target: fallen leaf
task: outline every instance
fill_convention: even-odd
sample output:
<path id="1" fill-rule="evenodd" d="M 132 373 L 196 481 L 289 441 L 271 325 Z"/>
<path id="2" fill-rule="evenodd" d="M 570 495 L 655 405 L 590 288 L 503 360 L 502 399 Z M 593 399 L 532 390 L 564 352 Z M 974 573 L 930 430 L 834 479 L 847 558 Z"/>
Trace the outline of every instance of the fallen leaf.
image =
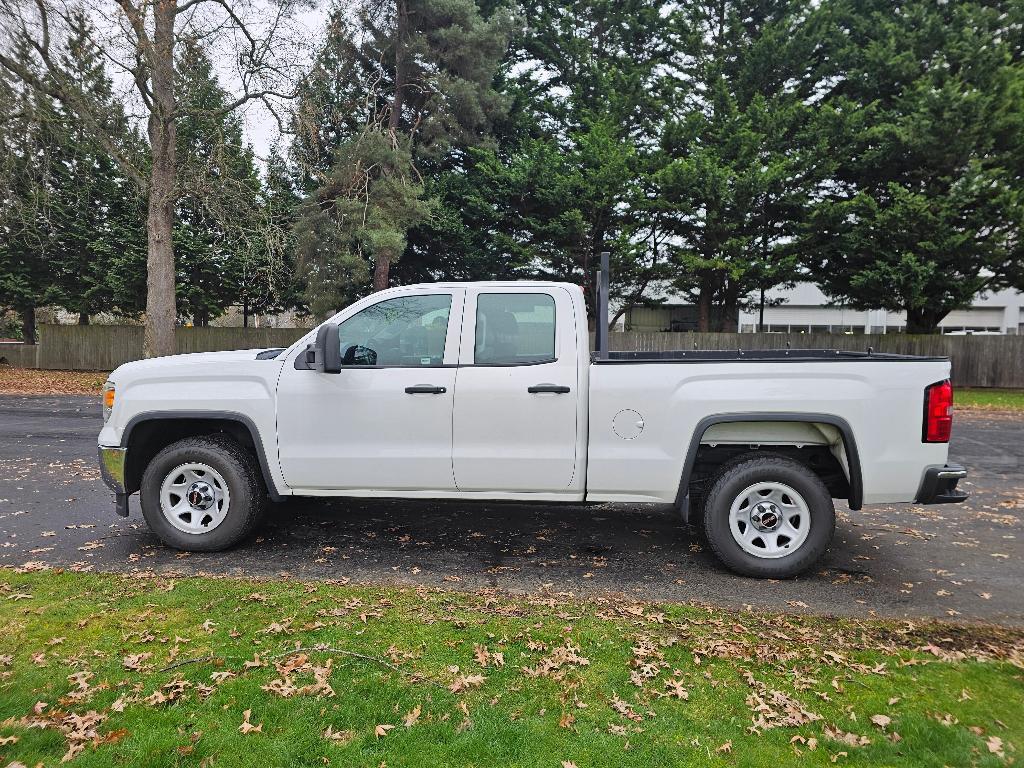
<path id="1" fill-rule="evenodd" d="M 338 744 L 345 744 L 352 740 L 353 736 L 352 732 L 347 730 L 335 731 L 329 724 L 323 735 L 325 738 Z"/>
<path id="2" fill-rule="evenodd" d="M 577 768 L 577 766 L 574 762 L 570 761 L 563 760 L 561 763 L 562 768 Z"/>
<path id="3" fill-rule="evenodd" d="M 870 716 L 870 721 L 879 727 L 884 730 L 887 726 L 891 724 L 891 718 L 885 715 L 879 714 Z"/>
<path id="4" fill-rule="evenodd" d="M 985 742 L 990 753 L 995 754 L 999 757 L 1004 757 L 1003 742 L 998 736 L 992 736 Z"/>
<path id="5" fill-rule="evenodd" d="M 389 731 L 395 728 L 395 726 L 391 724 L 378 724 L 375 728 L 375 737 L 380 738 L 386 736 Z"/>
<path id="6" fill-rule="evenodd" d="M 258 725 L 252 725 L 250 721 L 251 711 L 247 709 L 243 713 L 243 721 L 238 730 L 243 734 L 247 734 L 255 732 L 262 732 L 262 722 Z"/>
<path id="7" fill-rule="evenodd" d="M 138 654 L 130 655 L 123 657 L 123 666 L 127 669 L 135 671 L 140 670 L 144 662 L 149 659 L 152 658 L 153 654 L 148 652 Z"/>
<path id="8" fill-rule="evenodd" d="M 485 676 L 478 674 L 473 674 L 469 675 L 463 675 L 456 679 L 453 683 L 449 685 L 449 690 L 454 693 L 458 693 L 482 685 L 486 678 Z"/>
<path id="9" fill-rule="evenodd" d="M 716 753 L 720 753 L 731 754 L 733 746 L 731 740 L 726 742 L 720 746 L 715 750 Z"/>
<path id="10" fill-rule="evenodd" d="M 668 695 L 684 700 L 688 700 L 689 696 L 688 691 L 683 686 L 682 680 L 672 679 L 665 682 L 665 686 L 668 690 Z"/>
<path id="11" fill-rule="evenodd" d="M 403 717 L 403 723 L 406 728 L 409 728 L 413 726 L 418 722 L 422 709 L 420 705 L 417 705 Z"/>

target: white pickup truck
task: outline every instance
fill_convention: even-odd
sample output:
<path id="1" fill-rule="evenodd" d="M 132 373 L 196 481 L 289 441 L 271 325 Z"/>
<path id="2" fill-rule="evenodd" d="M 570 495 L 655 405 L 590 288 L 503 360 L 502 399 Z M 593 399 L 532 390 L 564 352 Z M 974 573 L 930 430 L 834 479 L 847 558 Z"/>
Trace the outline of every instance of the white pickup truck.
<path id="1" fill-rule="evenodd" d="M 834 497 L 856 510 L 863 504 L 960 502 L 967 496 L 955 486 L 966 470 L 946 463 L 953 408 L 948 359 L 818 350 L 641 352 L 609 353 L 599 334 L 597 353 L 590 352 L 584 291 L 576 285 L 549 282 L 429 283 L 384 290 L 355 303 L 286 349 L 191 354 L 130 362 L 111 373 L 104 392 L 104 425 L 99 436 L 100 464 L 120 514 L 128 515 L 127 496 L 140 490 L 142 514 L 155 534 L 172 548 L 217 551 L 238 543 L 258 526 L 268 497 L 276 502 L 293 496 L 376 497 L 525 501 L 538 503 L 653 502 L 675 505 L 684 521 L 701 525 L 720 560 L 740 574 L 785 578 L 807 569 L 827 551 L 835 526 Z"/>

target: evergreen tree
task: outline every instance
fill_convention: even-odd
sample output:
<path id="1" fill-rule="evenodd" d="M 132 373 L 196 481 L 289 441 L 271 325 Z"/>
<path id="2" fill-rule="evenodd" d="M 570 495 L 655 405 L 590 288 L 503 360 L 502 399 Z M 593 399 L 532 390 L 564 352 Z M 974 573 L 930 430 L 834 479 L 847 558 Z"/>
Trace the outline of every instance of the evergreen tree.
<path id="1" fill-rule="evenodd" d="M 908 333 L 931 333 L 951 310 L 966 306 L 979 291 L 1021 282 L 1024 258 L 1024 162 L 1024 86 L 1021 35 L 1021 4 L 1009 1 L 942 3 L 913 0 L 899 3 L 832 0 L 820 9 L 824 42 L 818 76 L 828 87 L 823 99 L 832 116 L 830 156 L 837 159 L 834 182 L 808 222 L 807 237 L 818 257 L 810 261 L 814 276 L 827 293 L 859 309 L 878 307 L 906 313 Z"/>
<path id="2" fill-rule="evenodd" d="M 88 323 L 89 316 L 102 311 L 135 314 L 142 310 L 145 268 L 145 243 L 144 214 L 134 187 L 99 141 L 59 102 L 46 139 L 54 157 L 50 196 L 51 221 L 54 228 L 54 239 L 50 263 L 52 274 L 48 300 L 79 316 L 79 323 Z M 109 136 L 120 136 L 125 152 L 138 152 L 138 141 L 129 131 L 121 104 L 115 99 L 99 53 L 91 38 L 92 30 L 83 10 L 77 9 L 71 16 L 70 33 L 62 63 L 69 82 L 93 103 L 101 104 L 108 124 L 103 127 Z"/>
<path id="3" fill-rule="evenodd" d="M 262 311 L 275 306 L 275 302 L 263 303 L 280 271 L 273 266 L 279 258 L 280 244 L 273 233 L 251 149 L 244 145 L 240 118 L 226 109 L 228 96 L 218 83 L 208 56 L 197 40 L 184 40 L 180 45 L 178 76 L 184 113 L 177 126 L 180 189 L 174 233 L 178 272 L 178 308 L 180 316 L 190 318 L 195 326 L 206 326 L 230 306 L 241 303 L 244 310 Z"/>
<path id="4" fill-rule="evenodd" d="M 0 210 L 0 310 L 17 312 L 21 319 L 22 338 L 27 344 L 36 342 L 36 308 L 46 305 L 52 272 L 53 229 L 50 218 L 50 195 L 53 160 L 51 146 L 47 132 L 52 128 L 54 111 L 52 102 L 46 97 L 0 72 Z M 20 39 L 15 42 L 16 54 L 29 66 L 33 60 L 27 40 Z"/>
<path id="5" fill-rule="evenodd" d="M 503 100 L 493 88 L 494 74 L 507 46 L 512 17 L 500 8 L 485 18 L 472 0 L 363 0 L 353 14 L 341 9 L 334 11 L 328 30 L 328 39 L 303 87 L 296 114 L 297 138 L 294 155 L 303 186 L 316 188 L 303 207 L 296 228 L 297 257 L 307 284 L 307 298 L 314 313 L 323 314 L 365 288 L 372 264 L 372 286 L 378 290 L 389 285 L 391 267 L 405 251 L 409 229 L 427 220 L 436 202 L 427 196 L 422 174 L 426 164 L 441 164 L 453 152 L 487 141 L 493 116 L 503 110 Z"/>
<path id="6" fill-rule="evenodd" d="M 665 71 L 673 56 L 675 34 L 664 18 L 670 5 L 660 0 L 604 0 L 574 4 L 547 0 L 526 6 L 528 33 L 518 44 L 511 86 L 518 115 L 516 129 L 490 164 L 490 178 L 509 193 L 494 198 L 502 209 L 498 218 L 509 223 L 503 237 L 521 251 L 517 262 L 529 264 L 538 276 L 583 284 L 589 305 L 594 297 L 594 281 L 601 251 L 612 251 L 612 295 L 625 305 L 641 301 L 645 288 L 660 276 L 663 233 L 650 183 L 658 162 L 652 137 L 664 120 L 667 100 Z"/>
<path id="7" fill-rule="evenodd" d="M 797 276 L 797 253 L 792 244 L 818 185 L 824 179 L 821 148 L 803 76 L 814 47 L 805 25 L 806 3 L 789 0 L 712 0 L 683 4 L 673 18 L 681 30 L 679 78 L 686 99 L 677 102 L 677 114 L 664 130 L 661 143 L 667 162 L 657 179 L 677 246 L 675 287 L 695 299 L 699 330 L 735 331 L 738 312 L 751 292 L 794 280 Z"/>
<path id="8" fill-rule="evenodd" d="M 293 231 L 299 199 L 284 159 L 276 146 L 271 148 L 267 163 L 265 181 L 261 190 L 261 204 L 264 223 L 262 235 L 253 241 L 254 248 L 244 253 L 246 257 L 241 263 L 237 280 L 238 292 L 236 303 L 241 306 L 244 326 L 248 327 L 250 315 L 271 314 L 302 306 L 302 287 L 295 274 Z"/>

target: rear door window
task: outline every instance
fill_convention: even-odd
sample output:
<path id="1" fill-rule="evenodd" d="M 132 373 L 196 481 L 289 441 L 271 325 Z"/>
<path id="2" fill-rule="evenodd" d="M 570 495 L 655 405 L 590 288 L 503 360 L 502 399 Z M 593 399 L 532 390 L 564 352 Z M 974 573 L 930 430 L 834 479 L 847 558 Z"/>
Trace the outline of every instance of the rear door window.
<path id="1" fill-rule="evenodd" d="M 498 366 L 536 364 L 555 361 L 555 301 L 551 295 L 542 293 L 484 293 L 477 296 L 474 356 L 474 364 Z"/>

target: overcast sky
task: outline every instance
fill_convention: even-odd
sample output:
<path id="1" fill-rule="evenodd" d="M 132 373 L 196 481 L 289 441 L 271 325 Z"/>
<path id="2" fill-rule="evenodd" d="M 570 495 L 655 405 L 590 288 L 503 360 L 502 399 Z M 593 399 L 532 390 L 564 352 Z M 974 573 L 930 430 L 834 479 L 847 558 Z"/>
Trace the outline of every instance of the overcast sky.
<path id="1" fill-rule="evenodd" d="M 115 89 L 144 131 L 145 112 L 139 100 L 131 77 L 119 62 L 126 49 L 118 45 L 118 38 L 125 39 L 119 29 L 124 20 L 109 0 L 95 0 L 85 6 L 101 39 L 106 41 L 109 54 L 107 70 L 114 82 Z M 299 9 L 288 28 L 288 40 L 285 44 L 289 58 L 297 58 L 303 66 L 308 65 L 322 41 L 332 0 L 310 0 L 309 6 Z M 281 136 L 275 119 L 260 101 L 252 101 L 237 111 L 242 120 L 246 139 L 262 164 L 274 142 L 279 140 L 283 146 L 288 144 L 288 136 Z M 224 88 L 231 94 L 240 94 L 239 81 L 234 72 L 236 63 L 229 36 L 226 45 L 213 45 L 210 52 L 217 76 Z M 286 120 L 288 107 L 286 103 L 279 113 Z M 262 0 L 252 0 L 250 11 Z"/>

